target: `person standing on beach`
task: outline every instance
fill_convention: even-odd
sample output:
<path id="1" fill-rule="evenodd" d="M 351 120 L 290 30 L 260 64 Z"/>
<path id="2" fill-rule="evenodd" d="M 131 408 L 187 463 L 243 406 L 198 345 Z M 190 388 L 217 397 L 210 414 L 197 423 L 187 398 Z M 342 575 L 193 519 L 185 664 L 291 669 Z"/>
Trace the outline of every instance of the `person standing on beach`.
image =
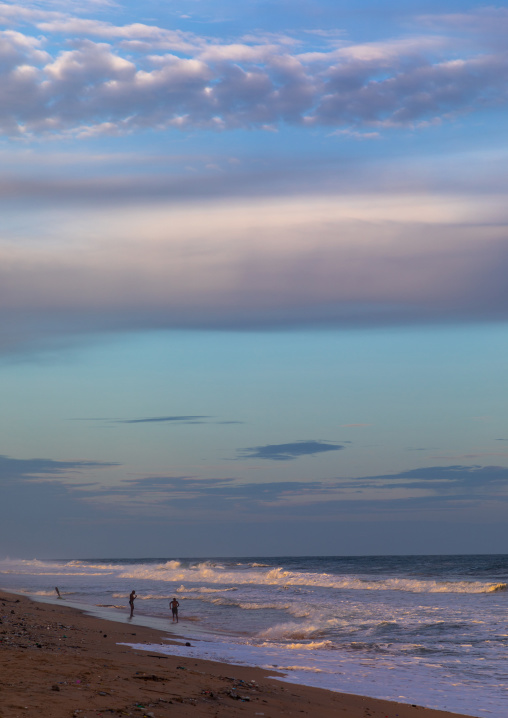
<path id="1" fill-rule="evenodd" d="M 175 599 L 177 598 L 173 598 L 169 605 L 172 611 L 172 619 L 174 623 L 176 617 L 176 621 L 178 624 L 178 612 L 179 602 Z"/>
<path id="2" fill-rule="evenodd" d="M 134 601 L 137 597 L 135 590 L 132 590 L 129 597 L 129 603 L 131 611 L 130 616 L 131 617 L 133 616 L 134 606 Z"/>

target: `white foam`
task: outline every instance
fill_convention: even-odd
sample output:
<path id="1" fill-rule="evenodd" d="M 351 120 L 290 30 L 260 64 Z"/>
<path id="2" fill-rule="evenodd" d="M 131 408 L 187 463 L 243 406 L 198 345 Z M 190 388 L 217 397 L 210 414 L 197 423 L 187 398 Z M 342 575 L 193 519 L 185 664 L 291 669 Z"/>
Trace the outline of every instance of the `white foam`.
<path id="1" fill-rule="evenodd" d="M 318 635 L 324 635 L 326 632 L 326 626 L 322 623 L 309 622 L 304 624 L 296 623 L 285 623 L 276 625 L 261 631 L 258 635 L 259 638 L 272 640 L 303 639 Z"/>
<path id="2" fill-rule="evenodd" d="M 124 567 L 119 574 L 119 578 L 140 579 L 151 579 L 175 582 L 193 582 L 217 584 L 256 585 L 269 585 L 287 588 L 303 586 L 369 591 L 400 591 L 418 593 L 486 593 L 495 591 L 506 590 L 507 584 L 477 581 L 443 581 L 402 578 L 390 578 L 379 580 L 354 576 L 336 576 L 324 573 L 311 573 L 286 571 L 280 567 L 264 571 L 257 570 L 231 571 L 205 562 L 189 567 L 184 567 L 176 561 L 158 565 L 143 565 Z"/>
<path id="3" fill-rule="evenodd" d="M 296 666 L 280 666 L 278 670 L 285 671 L 292 671 L 290 672 L 299 671 L 315 673 L 320 673 L 324 672 L 321 669 L 307 666 L 300 666 L 294 665 Z"/>
<path id="4" fill-rule="evenodd" d="M 294 643 L 286 644 L 286 648 L 290 650 L 315 650 L 329 648 L 333 648 L 333 643 L 328 640 L 324 641 L 312 642 L 306 643 Z"/>
<path id="5" fill-rule="evenodd" d="M 66 562 L 44 562 L 36 559 L 16 561 L 7 559 L 0 562 L 2 573 L 15 573 L 23 575 L 53 575 L 92 576 L 117 574 L 118 578 L 193 583 L 223 584 L 230 589 L 232 584 L 239 585 L 258 585 L 277 586 L 287 589 L 299 587 L 313 587 L 332 588 L 355 591 L 396 591 L 418 593 L 490 593 L 506 591 L 508 584 L 503 582 L 423 579 L 407 578 L 386 578 L 375 580 L 370 577 L 308 572 L 288 571 L 278 567 L 263 571 L 261 564 L 251 564 L 252 568 L 244 570 L 227 570 L 220 564 L 204 561 L 186 567 L 179 561 L 173 560 L 158 564 L 146 563 L 131 564 L 89 563 L 77 560 Z"/>
<path id="6" fill-rule="evenodd" d="M 185 593 L 201 593 L 205 594 L 222 593 L 230 591 L 238 591 L 237 587 L 210 588 L 208 587 L 186 587 L 182 585 L 175 590 L 179 593 L 187 592 Z"/>

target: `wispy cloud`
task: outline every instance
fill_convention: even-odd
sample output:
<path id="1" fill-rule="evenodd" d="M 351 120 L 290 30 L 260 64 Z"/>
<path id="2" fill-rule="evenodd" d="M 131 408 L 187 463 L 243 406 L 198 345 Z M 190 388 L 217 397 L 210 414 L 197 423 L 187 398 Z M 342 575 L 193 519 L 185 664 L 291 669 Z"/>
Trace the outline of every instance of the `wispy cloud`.
<path id="1" fill-rule="evenodd" d="M 112 423 L 125 424 L 154 423 L 202 423 L 211 417 L 204 415 L 183 415 L 179 416 L 175 416 L 153 417 L 133 419 L 121 419 L 111 420 Z"/>
<path id="2" fill-rule="evenodd" d="M 454 461 L 475 460 L 481 459 L 487 457 L 495 457 L 508 458 L 508 452 L 495 452 L 479 451 L 475 453 L 466 453 L 458 455 L 437 455 L 432 457 L 433 459 L 438 460 Z"/>
<path id="3" fill-rule="evenodd" d="M 364 477 L 354 480 L 354 486 L 365 486 L 374 481 L 387 487 L 396 486 L 426 488 L 430 487 L 434 490 L 452 491 L 468 487 L 472 491 L 480 491 L 487 486 L 496 486 L 508 488 L 508 467 L 498 466 L 464 465 L 459 464 L 450 466 L 435 466 L 413 469 L 395 474 L 387 474 L 376 476 Z"/>
<path id="4" fill-rule="evenodd" d="M 391 474 L 332 480 L 246 482 L 234 477 L 200 479 L 192 476 L 160 476 L 126 480 L 113 487 L 101 487 L 86 489 L 89 499 L 102 505 L 112 502 L 128 512 L 143 505 L 145 513 L 165 511 L 185 512 L 187 516 L 196 515 L 230 515 L 231 510 L 249 517 L 310 518 L 336 519 L 339 515 L 350 517 L 374 515 L 380 517 L 426 516 L 447 512 L 452 515 L 474 510 L 478 515 L 483 514 L 495 505 L 497 512 L 505 512 L 508 505 L 508 467 L 455 465 L 457 466 L 435 466 Z"/>
<path id="5" fill-rule="evenodd" d="M 0 507 L 4 517 L 54 515 L 56 520 L 65 523 L 72 515 L 92 520 L 107 513 L 109 520 L 123 519 L 134 513 L 139 517 L 175 515 L 190 520 L 206 516 L 208 520 L 221 517 L 231 519 L 231 512 L 248 520 L 269 519 L 321 518 L 325 520 L 336 520 L 338 516 L 357 517 L 375 516 L 379 518 L 436 516 L 445 513 L 449 517 L 473 511 L 476 517 L 505 513 L 508 506 L 508 468 L 500 466 L 461 465 L 424 467 L 398 473 L 329 480 L 247 482 L 235 476 L 201 478 L 191 475 L 149 476 L 117 480 L 113 483 L 86 479 L 117 464 L 94 461 L 57 461 L 49 459 L 16 459 L 0 456 L 0 479 L 4 499 Z M 287 448 L 279 448 L 278 453 L 294 459 L 294 443 Z M 78 483 L 77 476 L 85 479 Z"/>
<path id="6" fill-rule="evenodd" d="M 239 424 L 244 423 L 237 420 L 213 420 L 213 417 L 209 415 L 172 415 L 170 416 L 144 417 L 142 418 L 106 418 L 102 417 L 78 418 L 70 419 L 75 421 L 103 422 L 109 424 L 162 424 L 166 423 L 171 424 L 218 424 L 222 425 Z"/>
<path id="7" fill-rule="evenodd" d="M 20 480 L 29 481 L 40 481 L 42 476 L 46 481 L 49 477 L 59 480 L 63 477 L 68 477 L 83 473 L 91 469 L 98 469 L 119 466 L 118 462 L 108 462 L 84 460 L 71 460 L 67 461 L 42 458 L 22 459 L 14 458 L 0 454 L 0 482 L 15 482 Z"/>
<path id="8" fill-rule="evenodd" d="M 282 198 L 207 205 L 207 212 L 193 215 L 186 208 L 143 204 L 108 212 L 107 223 L 100 209 L 87 211 L 76 229 L 75 209 L 60 211 L 51 226 L 51 238 L 44 242 L 2 240 L 0 278 L 3 299 L 0 350 L 4 352 L 93 333 L 177 328 L 246 330 L 300 327 L 359 327 L 452 322 L 505 320 L 508 316 L 508 297 L 505 280 L 508 264 L 506 203 L 487 193 L 479 197 L 414 196 L 396 192 L 389 196 L 372 193 L 362 196 Z M 160 229 L 171 224 L 171 235 Z"/>
<path id="9" fill-rule="evenodd" d="M 180 491 L 184 490 L 187 492 L 197 491 L 204 492 L 220 487 L 224 488 L 238 482 L 233 478 L 209 478 L 201 479 L 191 476 L 156 476 L 154 477 L 146 477 L 134 479 L 127 479 L 122 482 L 122 486 L 118 487 L 118 491 L 126 490 L 124 484 L 127 484 L 129 489 L 145 491 Z M 234 488 L 227 490 L 235 490 Z"/>

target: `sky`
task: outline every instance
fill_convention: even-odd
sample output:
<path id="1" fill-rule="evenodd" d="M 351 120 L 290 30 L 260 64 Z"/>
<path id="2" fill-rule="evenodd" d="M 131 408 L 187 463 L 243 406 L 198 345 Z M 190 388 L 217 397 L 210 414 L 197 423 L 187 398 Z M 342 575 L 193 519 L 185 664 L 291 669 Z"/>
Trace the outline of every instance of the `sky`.
<path id="1" fill-rule="evenodd" d="M 508 298 L 507 2 L 483 4 L 466 0 L 243 0 L 147 0 L 143 3 L 108 0 L 22 0 L 0 3 L 0 554 L 13 558 L 162 557 L 484 553 L 508 553 L 508 406 L 506 386 Z"/>

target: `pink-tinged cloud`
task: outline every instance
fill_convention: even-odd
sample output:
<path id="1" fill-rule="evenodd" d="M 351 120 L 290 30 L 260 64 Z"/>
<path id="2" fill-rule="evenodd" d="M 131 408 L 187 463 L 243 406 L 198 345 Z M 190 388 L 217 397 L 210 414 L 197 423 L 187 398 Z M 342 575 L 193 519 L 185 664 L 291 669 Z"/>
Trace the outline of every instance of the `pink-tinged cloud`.
<path id="1" fill-rule="evenodd" d="M 508 268 L 508 242 L 504 225 L 481 227 L 478 221 L 467 228 L 464 217 L 489 211 L 467 199 L 452 198 L 448 207 L 442 197 L 368 197 L 271 199 L 239 203 L 201 202 L 180 207 L 157 203 L 120 208 L 70 209 L 44 215 L 45 243 L 31 240 L 11 242 L 6 235 L 0 247 L 0 270 L 2 337 L 4 351 L 32 340 L 72 333 L 168 328 L 264 329 L 282 327 L 341 327 L 498 320 L 508 318 L 508 293 L 505 279 Z"/>

